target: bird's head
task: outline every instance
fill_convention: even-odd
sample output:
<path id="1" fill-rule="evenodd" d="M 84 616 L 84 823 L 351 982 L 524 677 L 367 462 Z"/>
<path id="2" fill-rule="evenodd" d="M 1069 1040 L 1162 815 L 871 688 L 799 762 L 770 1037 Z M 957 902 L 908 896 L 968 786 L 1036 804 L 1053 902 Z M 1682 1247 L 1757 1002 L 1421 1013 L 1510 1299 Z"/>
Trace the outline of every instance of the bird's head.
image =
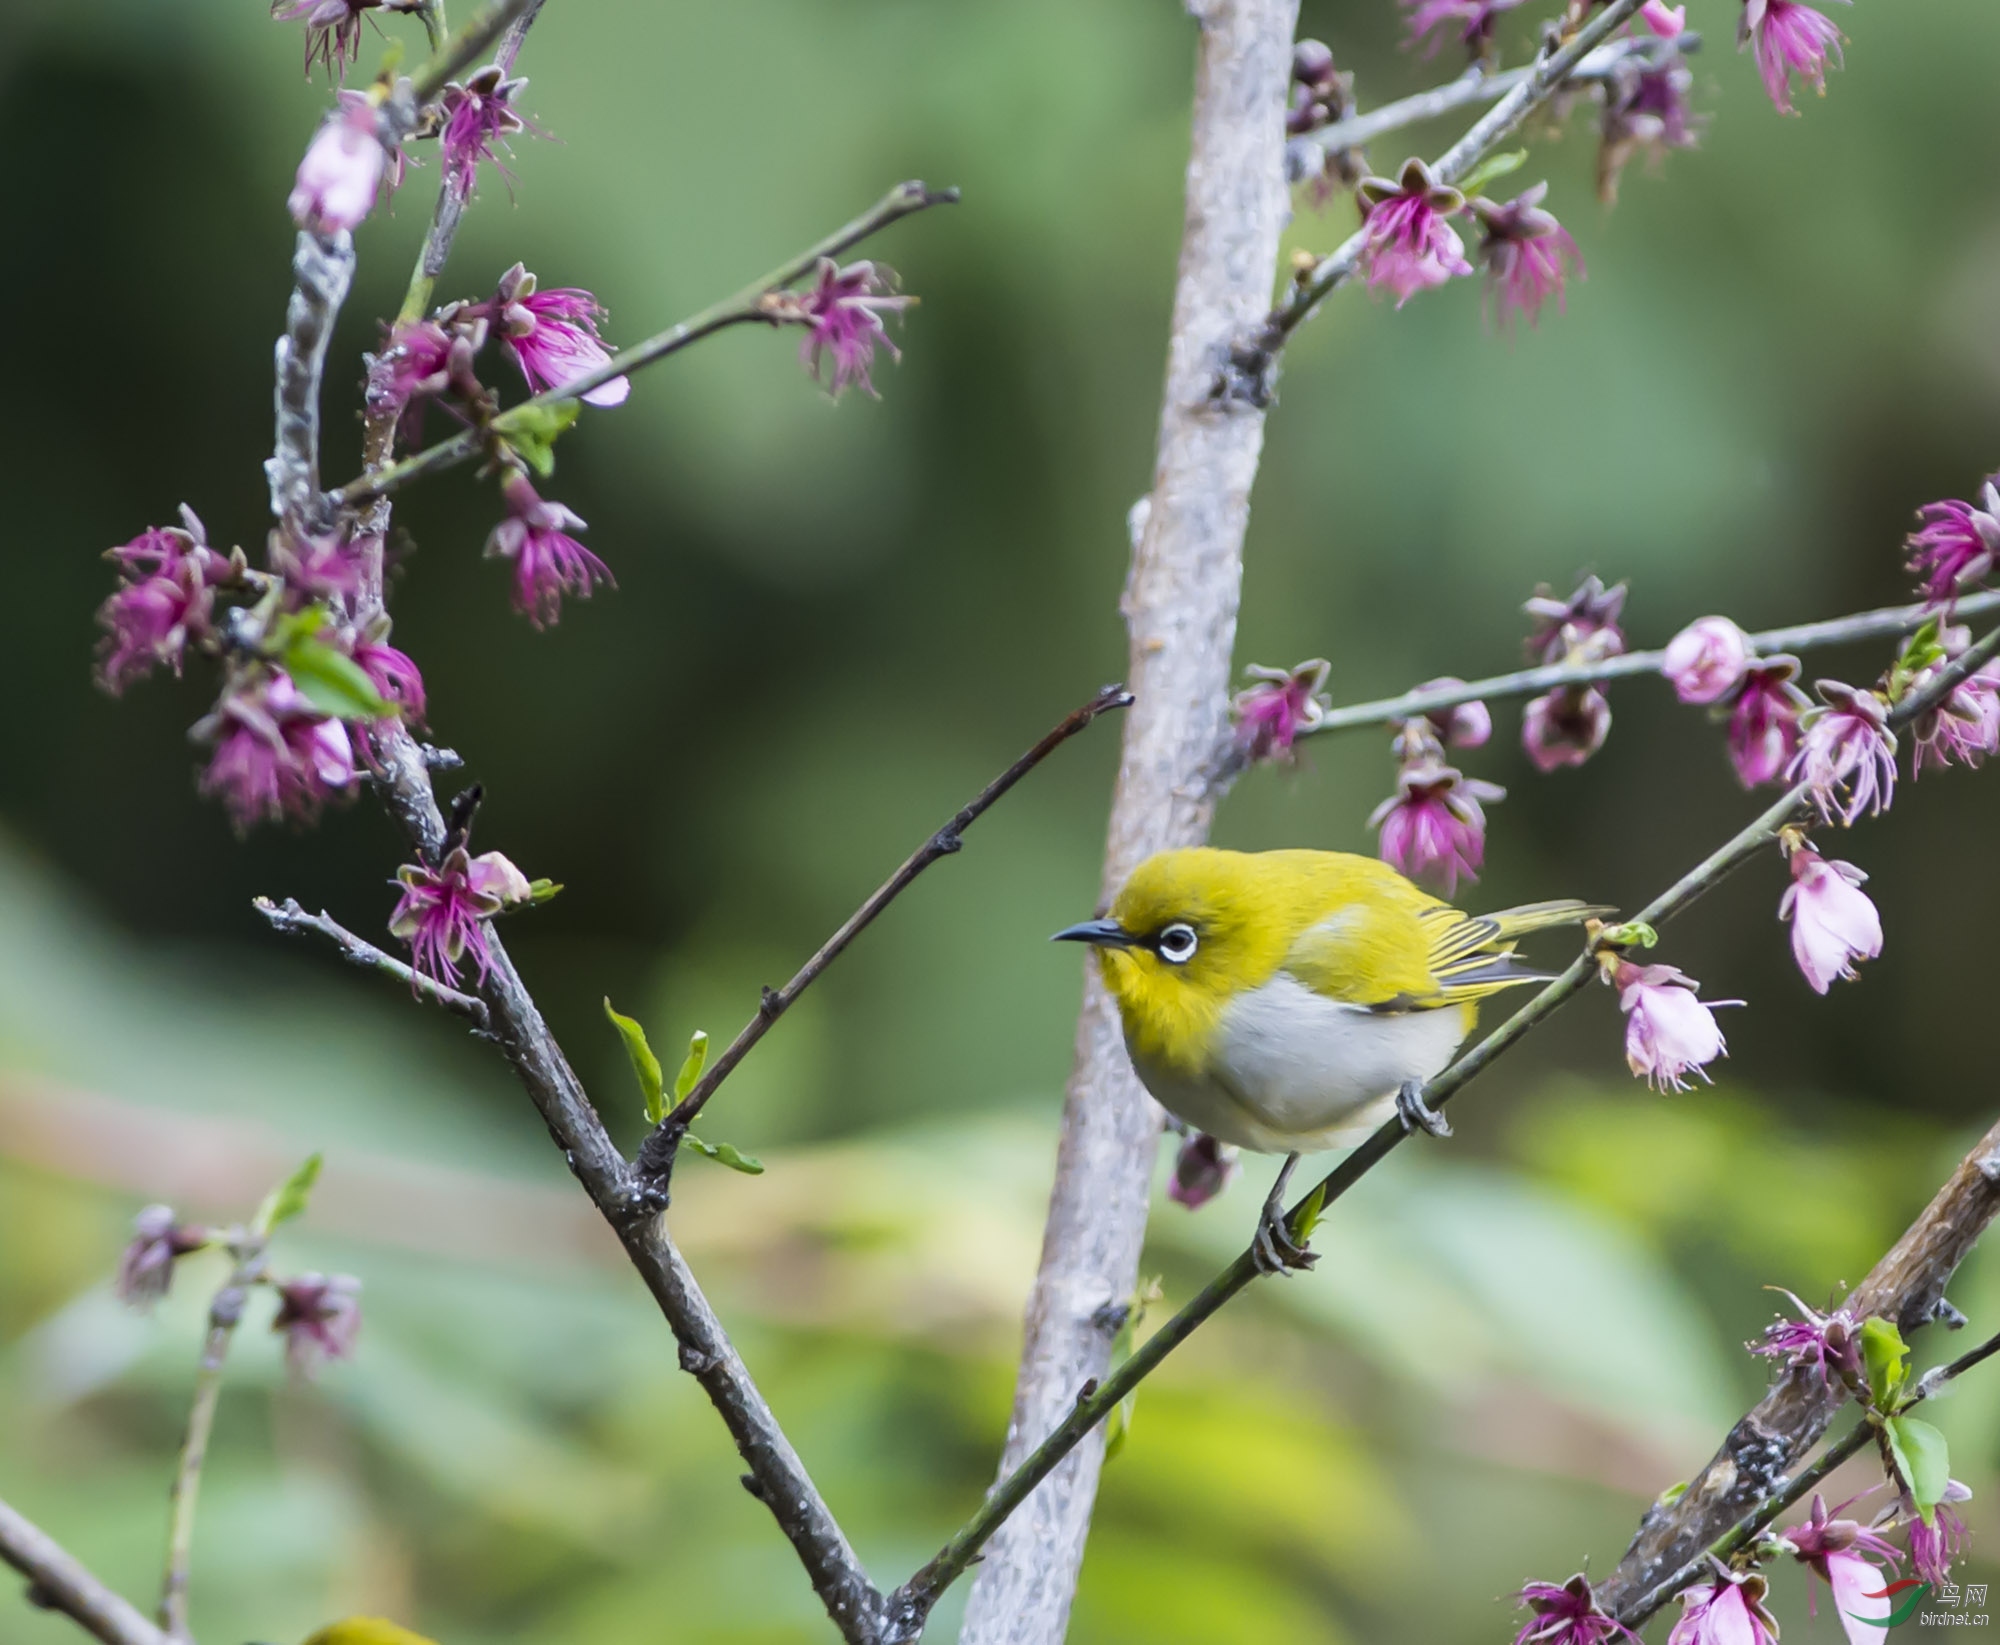
<path id="1" fill-rule="evenodd" d="M 1160 852 L 1139 865 L 1118 894 L 1105 917 L 1076 924 L 1056 934 L 1053 940 L 1087 942 L 1098 950 L 1104 980 L 1121 1007 L 1128 1030 L 1156 1054 L 1182 1061 L 1193 1044 L 1205 1044 L 1230 997 L 1268 981 L 1282 959 L 1291 934 L 1252 858 L 1211 848 Z"/>

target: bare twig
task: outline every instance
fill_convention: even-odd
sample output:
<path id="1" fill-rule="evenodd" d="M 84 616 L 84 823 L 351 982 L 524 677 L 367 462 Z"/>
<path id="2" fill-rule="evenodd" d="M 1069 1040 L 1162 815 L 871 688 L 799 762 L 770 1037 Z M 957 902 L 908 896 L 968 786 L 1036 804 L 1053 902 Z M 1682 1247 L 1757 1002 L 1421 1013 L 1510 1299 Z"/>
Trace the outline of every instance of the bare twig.
<path id="1" fill-rule="evenodd" d="M 506 34 L 517 29 L 523 32 L 534 13 L 538 11 L 544 0 L 497 0 L 449 38 L 444 46 L 411 78 L 408 89 L 411 100 L 419 106 L 442 92 L 447 82 L 460 74 Z M 513 35 L 513 50 L 519 51 L 519 33 Z"/>
<path id="2" fill-rule="evenodd" d="M 666 357 L 707 336 L 739 323 L 772 323 L 764 299 L 807 274 L 821 257 L 835 256 L 905 216 L 958 199 L 957 189 L 931 190 L 917 180 L 899 185 L 867 212 L 730 297 L 616 355 L 605 365 L 556 389 L 533 396 L 523 404 L 540 406 L 578 398 L 592 389 Z M 489 436 L 484 429 L 470 428 L 401 462 L 353 480 L 330 495 L 330 503 L 348 508 L 386 495 L 413 480 L 471 459 L 482 451 Z"/>
<path id="3" fill-rule="evenodd" d="M 8 1504 L 0 1500 L 0 1559 L 28 1579 L 28 1602 L 67 1615 L 105 1645 L 167 1645 L 166 1636 L 127 1601 L 104 1584 L 67 1550 Z"/>
<path id="4" fill-rule="evenodd" d="M 279 904 L 266 897 L 253 898 L 253 905 L 276 931 L 289 935 L 318 934 L 330 940 L 347 960 L 358 966 L 378 971 L 408 986 L 414 994 L 466 1018 L 484 1029 L 489 1017 L 483 1001 L 428 978 L 346 929 L 324 912 L 309 915 L 293 897 Z"/>
<path id="5" fill-rule="evenodd" d="M 302 229 L 297 236 L 293 264 L 294 287 L 288 305 L 285 331 L 276 344 L 276 439 L 274 455 L 266 464 L 272 513 L 300 535 L 322 529 L 326 520 L 319 501 L 320 397 L 326 355 L 335 319 L 350 289 L 355 260 L 351 237 L 344 229 L 324 238 Z"/>
<path id="6" fill-rule="evenodd" d="M 197 1370 L 192 1405 L 170 1497 L 168 1549 L 158 1613 L 159 1624 L 171 1642 L 189 1641 L 188 1595 L 193 1536 L 200 1483 L 221 1390 L 226 1359 L 252 1288 L 263 1274 L 267 1241 L 263 1235 L 246 1229 L 233 1251 L 233 1270 L 211 1300 L 208 1329 Z"/>
<path id="7" fill-rule="evenodd" d="M 890 1601 L 924 1612 L 1016 1511 L 1031 1490 L 1179 1345 L 1262 1272 L 1247 1250 L 1111 1373 L 1077 1396 L 1046 1438 L 994 1488 L 977 1514 Z M 1914 1228 L 1848 1305 L 1858 1313 L 1885 1313 L 1911 1330 L 1937 1305 L 1947 1275 L 1993 1212 L 1966 1174 L 1986 1170 L 1984 1194 L 2000 1206 L 2000 1128 L 1995 1128 L 1990 1149 L 1973 1155 L 1934 1205 L 1934 1230 L 1926 1236 Z M 1635 920 L 1655 927 L 1665 923 L 1775 841 L 1783 828 L 1802 814 L 1809 790 L 1802 782 L 1636 914 Z M 1428 1105 L 1438 1108 L 1584 987 L 1600 967 L 1589 948 L 1523 1007 L 1426 1085 L 1421 1096 Z M 1291 1207 L 1287 1223 L 1301 1243 L 1309 1232 L 1308 1207 L 1315 1218 L 1392 1152 L 1409 1134 L 1400 1118 L 1391 1118 Z M 1901 726 L 1937 706 L 1964 677 L 2000 650 L 2000 629 L 1995 629 L 1894 711 L 1891 722 Z M 1913 1240 L 1929 1259 L 1927 1291 L 1908 1281 L 1880 1282 L 1885 1269 L 1901 1275 L 1913 1267 Z M 1872 1287 L 1895 1294 L 1896 1308 L 1862 1303 Z M 1723 1529 L 1748 1497 L 1730 1498 Z M 1824 1417 L 1800 1449 L 1825 1430 Z M 1783 1462 L 1763 1471 L 1766 1486 Z M 1939 1211 L 1949 1198 L 1957 1211 Z M 1949 1248 L 1949 1265 L 1937 1266 Z M 1692 1488 L 1674 1506 L 1695 1495 Z"/>
<path id="8" fill-rule="evenodd" d="M 1200 28 L 1183 234 L 1151 495 L 1133 511 L 1133 553 L 1122 602 L 1135 704 L 1126 720 L 1101 884 L 1108 897 L 1141 859 L 1162 848 L 1205 840 L 1221 789 L 1207 774 L 1207 757 L 1227 728 L 1227 685 L 1242 578 L 1242 550 L 1265 423 L 1264 384 L 1248 381 L 1213 391 L 1233 340 L 1253 327 L 1268 306 L 1289 199 L 1282 172 L 1283 123 L 1297 0 L 1196 0 L 1190 7 Z M 1072 1406 L 1079 1385 L 1107 1374 L 1117 1310 L 1134 1291 L 1159 1133 L 1160 1113 L 1130 1069 L 1114 1007 L 1093 972 L 1085 983 L 1042 1253 L 1026 1314 L 1020 1375 L 1000 1475 L 1007 1480 Z M 961 1645 L 1056 1645 L 1064 1633 L 1091 1518 L 1102 1454 L 1096 1443 L 1076 1450 L 989 1545 L 968 1603 Z M 898 1596 L 909 1611 L 929 1602 L 915 1586 Z"/>
<path id="9" fill-rule="evenodd" d="M 1618 1567 L 1596 1590 L 1601 1607 L 1636 1628 L 1698 1575 L 1710 1547 L 1733 1553 L 1784 1506 L 1790 1503 L 1874 1433 L 1866 1421 L 1794 1481 L 1783 1474 L 1818 1441 L 1847 1395 L 1843 1385 L 1801 1366 L 1788 1369 L 1761 1401 L 1734 1426 L 1714 1458 L 1674 1500 L 1650 1507 Z M 1879 1316 L 1893 1321 L 1906 1337 L 1934 1319 L 1951 1275 L 2000 1208 L 2000 1123 L 1981 1138 L 1905 1234 L 1842 1304 L 1856 1320 Z M 1916 1391 L 1921 1397 L 2000 1350 L 1998 1337 L 1921 1379 Z"/>
<path id="10" fill-rule="evenodd" d="M 1453 81 L 1333 123 L 1310 134 L 1308 140 L 1330 153 L 1358 148 L 1378 138 L 1474 104 L 1493 102 L 1527 82 L 1536 71 L 1533 65 L 1493 73 L 1475 63 Z M 1670 43 L 1649 36 L 1609 41 L 1586 54 L 1569 76 L 1571 84 L 1608 81 L 1622 64 L 1634 59 L 1659 63 L 1698 49 L 1699 37 L 1687 32 Z"/>
<path id="11" fill-rule="evenodd" d="M 636 1161 L 642 1179 L 663 1180 L 671 1171 L 677 1149 L 696 1115 L 748 1052 L 803 993 L 869 924 L 932 863 L 961 849 L 963 832 L 1050 754 L 1106 712 L 1130 706 L 1134 698 L 1121 686 L 1107 686 L 1069 715 L 985 787 L 908 858 L 811 957 L 782 989 L 765 991 L 758 1011 L 717 1059 L 710 1063 L 697 1083 L 645 1140 Z"/>
<path id="12" fill-rule="evenodd" d="M 1567 686 L 1659 673 L 1664 651 L 1629 652 L 1594 663 L 1538 667 L 1476 681 L 1410 691 L 1400 696 L 1338 707 L 1325 712 L 1317 722 L 1300 730 L 1299 736 L 1405 720 L 1470 702 L 1530 695 Z M 1747 636 L 1757 655 L 1766 656 L 1904 635 L 1916 631 L 1935 611 L 1923 603 L 1872 610 L 1841 618 L 1762 631 Z M 2000 610 L 2000 591 L 1982 591 L 1959 598 L 1955 610 L 1959 617 L 1981 616 Z"/>

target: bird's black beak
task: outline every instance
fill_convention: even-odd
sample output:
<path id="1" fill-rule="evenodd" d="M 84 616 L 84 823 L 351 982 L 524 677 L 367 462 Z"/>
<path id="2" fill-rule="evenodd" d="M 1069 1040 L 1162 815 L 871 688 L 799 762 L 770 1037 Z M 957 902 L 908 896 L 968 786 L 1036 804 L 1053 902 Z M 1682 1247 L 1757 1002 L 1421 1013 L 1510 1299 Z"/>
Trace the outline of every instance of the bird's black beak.
<path id="1" fill-rule="evenodd" d="M 1105 918 L 1075 924 L 1056 933 L 1049 940 L 1083 942 L 1097 946 L 1127 948 L 1137 940 L 1114 920 Z"/>

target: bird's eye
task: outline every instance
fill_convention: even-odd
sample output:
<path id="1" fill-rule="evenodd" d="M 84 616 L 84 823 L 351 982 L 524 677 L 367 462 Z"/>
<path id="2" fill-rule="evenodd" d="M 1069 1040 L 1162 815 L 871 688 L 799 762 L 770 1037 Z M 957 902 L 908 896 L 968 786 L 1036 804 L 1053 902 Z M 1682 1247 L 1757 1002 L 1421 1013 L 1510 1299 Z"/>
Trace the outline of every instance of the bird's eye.
<path id="1" fill-rule="evenodd" d="M 1177 922 L 1166 926 L 1159 934 L 1154 947 L 1160 957 L 1175 965 L 1184 964 L 1194 955 L 1198 945 L 1198 937 L 1193 927 L 1183 922 Z"/>

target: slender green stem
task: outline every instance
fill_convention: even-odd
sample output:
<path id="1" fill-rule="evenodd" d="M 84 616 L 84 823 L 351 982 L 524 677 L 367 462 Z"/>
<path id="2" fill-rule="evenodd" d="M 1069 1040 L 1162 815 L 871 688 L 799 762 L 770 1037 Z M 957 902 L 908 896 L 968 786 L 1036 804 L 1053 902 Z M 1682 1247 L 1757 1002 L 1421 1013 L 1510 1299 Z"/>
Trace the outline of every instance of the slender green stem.
<path id="1" fill-rule="evenodd" d="M 189 1642 L 188 1603 L 192 1546 L 201 1477 L 208 1452 L 227 1356 L 252 1286 L 262 1277 L 267 1244 L 261 1236 L 245 1231 L 233 1246 L 234 1262 L 231 1273 L 210 1304 L 208 1328 L 196 1374 L 191 1410 L 170 1495 L 167 1557 L 158 1612 L 159 1624 L 171 1641 Z"/>
<path id="2" fill-rule="evenodd" d="M 1594 663 L 1550 665 L 1453 685 L 1413 690 L 1399 696 L 1342 706 L 1326 711 L 1316 723 L 1299 731 L 1301 736 L 1410 719 L 1474 701 L 1531 695 L 1565 687 L 1658 673 L 1664 660 L 1663 650 L 1626 653 Z M 1912 633 L 1934 614 L 1934 609 L 1922 603 L 1878 609 L 1824 621 L 1765 630 L 1746 636 L 1757 655 L 1767 656 Z M 1969 594 L 1957 601 L 1956 614 L 1965 618 L 2000 611 L 2000 589 Z"/>
<path id="3" fill-rule="evenodd" d="M 997 1484 L 975 1515 L 891 1600 L 921 1614 L 977 1556 L 986 1541 L 1059 1462 L 1183 1341 L 1260 1275 L 1252 1253 L 1246 1250 L 1103 1381 L 1082 1391 L 1071 1411 L 1015 1471 Z M 1780 830 L 1803 814 L 1810 789 L 1800 782 L 1634 916 L 1650 926 L 1664 924 L 1777 839 Z M 1588 948 L 1528 1003 L 1425 1086 L 1422 1096 L 1429 1107 L 1442 1108 L 1457 1092 L 1582 989 L 1600 967 L 1595 953 Z M 1291 1207 L 1285 1221 L 1295 1240 L 1309 1235 L 1308 1208 L 1315 1219 L 1407 1139 L 1401 1118 L 1391 1118 Z M 1902 724 L 1938 705 L 1963 678 L 2000 649 L 2000 629 L 1995 629 L 1891 713 L 1892 723 Z"/>
<path id="4" fill-rule="evenodd" d="M 494 4 L 477 14 L 445 43 L 410 79 L 410 92 L 415 105 L 420 107 L 434 97 L 453 79 L 488 50 L 517 18 L 528 10 L 537 0 L 497 0 Z"/>
<path id="5" fill-rule="evenodd" d="M 835 256 L 904 217 L 958 199 L 957 189 L 931 190 L 917 180 L 900 184 L 867 212 L 731 296 L 613 357 L 607 364 L 562 386 L 531 397 L 523 405 L 544 406 L 577 398 L 599 386 L 651 364 L 731 325 L 769 319 L 764 300 L 808 273 L 822 257 Z M 488 437 L 484 429 L 470 428 L 399 463 L 353 480 L 330 495 L 334 505 L 351 507 L 391 493 L 411 481 L 471 459 L 482 451 Z"/>

